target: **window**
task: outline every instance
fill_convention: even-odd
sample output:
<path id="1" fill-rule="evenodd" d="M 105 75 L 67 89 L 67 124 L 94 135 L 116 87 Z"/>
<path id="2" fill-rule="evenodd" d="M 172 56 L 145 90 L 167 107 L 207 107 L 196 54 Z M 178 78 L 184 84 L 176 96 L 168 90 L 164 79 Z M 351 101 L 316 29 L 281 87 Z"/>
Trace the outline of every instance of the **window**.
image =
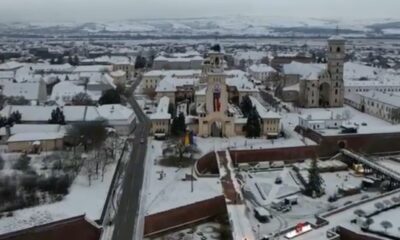
<path id="1" fill-rule="evenodd" d="M 339 94 L 338 93 L 338 89 L 335 89 L 335 95 Z"/>
<path id="2" fill-rule="evenodd" d="M 337 47 L 337 51 L 338 53 L 341 52 L 341 48 L 339 47 Z"/>

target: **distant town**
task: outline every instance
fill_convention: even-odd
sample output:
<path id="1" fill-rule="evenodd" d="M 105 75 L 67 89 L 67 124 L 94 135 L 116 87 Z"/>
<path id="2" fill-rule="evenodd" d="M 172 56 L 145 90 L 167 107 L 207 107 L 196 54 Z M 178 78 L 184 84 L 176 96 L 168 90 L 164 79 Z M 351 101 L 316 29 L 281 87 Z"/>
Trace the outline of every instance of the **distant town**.
<path id="1" fill-rule="evenodd" d="M 138 239 L 152 240 L 217 239 L 229 240 L 322 239 L 336 240 L 343 239 L 400 239 L 400 222 L 397 218 L 400 212 L 400 62 L 399 25 L 395 22 L 364 24 L 363 30 L 347 25 L 343 29 L 336 23 L 328 23 L 324 28 L 316 27 L 247 25 L 246 19 L 231 20 L 231 30 L 221 18 L 212 24 L 204 19 L 190 20 L 154 20 L 107 24 L 49 25 L 0 24 L 0 240 L 50 239 L 105 240 Z"/>

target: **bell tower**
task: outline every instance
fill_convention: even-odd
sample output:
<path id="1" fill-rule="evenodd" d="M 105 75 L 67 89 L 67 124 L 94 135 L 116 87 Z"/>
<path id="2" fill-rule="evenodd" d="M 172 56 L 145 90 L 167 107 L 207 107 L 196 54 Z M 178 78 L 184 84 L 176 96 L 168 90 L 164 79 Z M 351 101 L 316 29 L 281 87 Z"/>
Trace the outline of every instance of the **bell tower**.
<path id="1" fill-rule="evenodd" d="M 327 70 L 329 74 L 330 78 L 330 103 L 331 107 L 339 107 L 343 106 L 344 102 L 344 72 L 345 50 L 345 39 L 339 35 L 335 35 L 328 39 L 328 63 Z"/>

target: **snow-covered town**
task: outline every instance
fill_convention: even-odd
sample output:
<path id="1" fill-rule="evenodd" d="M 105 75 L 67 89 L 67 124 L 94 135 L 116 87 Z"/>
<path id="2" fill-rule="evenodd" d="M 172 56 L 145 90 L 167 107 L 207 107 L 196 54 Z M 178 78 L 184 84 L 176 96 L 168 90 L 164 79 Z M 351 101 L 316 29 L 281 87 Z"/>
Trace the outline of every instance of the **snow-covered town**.
<path id="1" fill-rule="evenodd" d="M 178 8 L 191 14 L 188 18 L 175 14 L 164 16 L 161 12 L 173 11 L 158 0 L 160 10 L 154 10 L 154 6 L 135 1 L 112 7 L 104 3 L 88 4 L 93 0 L 83 0 L 73 11 L 65 0 L 60 0 L 60 6 L 41 0 L 29 10 L 53 8 L 53 15 L 30 15 L 22 0 L 3 0 L 0 7 L 0 51 L 0 240 L 208 240 L 348 239 L 363 240 L 400 239 L 400 31 L 400 19 L 393 17 L 377 18 L 367 15 L 361 20 L 330 17 L 329 11 L 322 17 L 308 11 L 306 0 L 284 3 L 286 9 L 296 7 L 307 15 L 281 17 L 268 15 L 206 17 L 193 12 L 186 5 L 211 14 L 220 4 L 212 8 L 171 0 Z M 61 8 L 74 12 L 77 18 L 63 21 L 54 20 L 65 15 Z M 99 16 L 105 7 L 109 14 L 100 21 L 88 13 L 97 8 Z M 385 1 L 375 9 L 384 9 L 387 14 L 396 7 Z M 122 14 L 126 6 L 135 6 L 135 16 Z M 260 2 L 254 5 L 262 9 L 276 8 L 273 4 Z M 244 6 L 232 0 L 231 5 L 242 11 Z M 140 6 L 150 11 L 142 19 Z M 324 4 L 315 3 L 313 7 L 325 10 Z M 340 3 L 333 3 L 332 9 L 345 7 Z M 120 14 L 126 21 L 111 16 Z M 369 2 L 362 9 L 372 9 Z M 29 16 L 42 21 L 27 20 Z"/>

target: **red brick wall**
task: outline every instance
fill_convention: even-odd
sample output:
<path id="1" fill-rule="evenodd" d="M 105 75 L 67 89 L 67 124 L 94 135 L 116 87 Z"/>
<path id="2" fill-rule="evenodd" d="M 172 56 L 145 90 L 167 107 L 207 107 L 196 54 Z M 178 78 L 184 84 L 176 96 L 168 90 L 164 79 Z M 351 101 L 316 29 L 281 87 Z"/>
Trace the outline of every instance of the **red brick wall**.
<path id="1" fill-rule="evenodd" d="M 265 161 L 274 161 L 283 160 L 286 162 L 294 162 L 308 158 L 314 156 L 317 150 L 317 146 L 303 146 L 301 147 L 293 147 L 270 149 L 248 150 L 234 150 L 230 151 L 231 157 L 234 162 L 243 163 L 247 163 Z"/>
<path id="2" fill-rule="evenodd" d="M 78 217 L 55 222 L 27 229 L 16 232 L 5 234 L 0 236 L 0 240 L 73 240 L 96 240 L 100 239 L 101 229 L 97 227 L 88 222 L 82 217 Z"/>
<path id="3" fill-rule="evenodd" d="M 354 232 L 342 227 L 339 227 L 339 234 L 341 239 L 346 240 L 382 240 L 381 238 L 377 238 L 370 236 L 357 233 Z"/>
<path id="4" fill-rule="evenodd" d="M 154 235 L 166 231 L 181 227 L 188 224 L 200 221 L 204 219 L 212 217 L 226 212 L 225 198 L 221 194 L 221 196 L 206 200 L 202 201 L 178 208 L 172 209 L 167 211 L 149 215 L 145 217 L 145 224 L 144 235 L 147 236 Z"/>
<path id="5" fill-rule="evenodd" d="M 216 159 L 215 152 L 210 152 L 203 156 L 197 161 L 196 166 L 199 173 L 217 173 L 218 175 L 218 165 Z"/>

